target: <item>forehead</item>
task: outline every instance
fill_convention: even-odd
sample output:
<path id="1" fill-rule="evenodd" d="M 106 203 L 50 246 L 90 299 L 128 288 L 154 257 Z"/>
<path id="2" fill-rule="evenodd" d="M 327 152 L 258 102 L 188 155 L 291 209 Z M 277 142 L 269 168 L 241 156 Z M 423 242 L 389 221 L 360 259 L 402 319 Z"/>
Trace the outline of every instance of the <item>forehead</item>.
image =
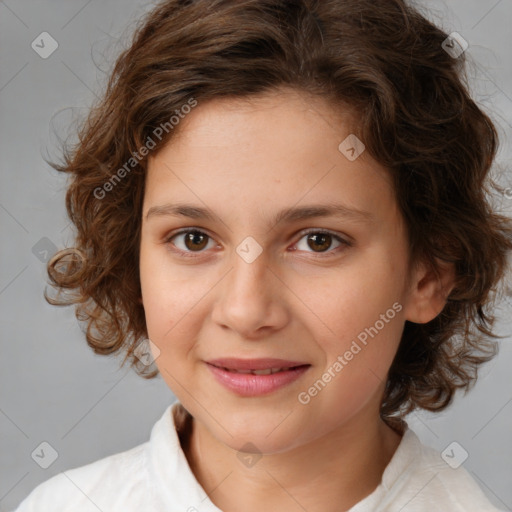
<path id="1" fill-rule="evenodd" d="M 352 133 L 357 131 L 357 113 L 347 105 L 338 104 L 334 106 L 327 98 L 320 97 L 286 87 L 278 89 L 245 97 L 234 97 L 218 98 L 201 103 L 185 116 L 170 144 L 175 146 L 182 142 L 190 145 L 195 141 L 196 146 L 210 142 L 212 145 L 225 147 L 234 145 L 242 140 L 246 145 L 250 143 L 248 136 L 253 132 L 255 143 L 261 143 L 265 132 L 274 143 L 279 142 L 275 138 L 276 133 L 282 143 L 304 136 L 311 138 L 312 132 L 320 130 L 319 136 L 325 136 L 327 131 L 331 131 L 339 135 L 340 130 Z M 306 122 L 312 129 L 306 130 L 302 125 Z M 231 130 L 226 130 L 226 122 L 231 126 Z M 295 130 L 290 130 L 290 126 L 294 126 Z"/>
<path id="2" fill-rule="evenodd" d="M 201 103 L 185 116 L 174 138 L 155 155 L 150 155 L 146 188 L 145 211 L 159 203 L 177 200 L 216 207 L 251 211 L 253 215 L 265 205 L 266 209 L 273 204 L 285 208 L 298 203 L 342 203 L 355 209 L 389 210 L 394 202 L 389 173 L 364 151 L 357 159 L 349 160 L 339 148 L 341 143 L 352 136 L 356 121 L 354 113 L 339 106 L 333 107 L 327 100 L 315 98 L 292 91 L 285 91 L 245 98 L 224 98 Z"/>

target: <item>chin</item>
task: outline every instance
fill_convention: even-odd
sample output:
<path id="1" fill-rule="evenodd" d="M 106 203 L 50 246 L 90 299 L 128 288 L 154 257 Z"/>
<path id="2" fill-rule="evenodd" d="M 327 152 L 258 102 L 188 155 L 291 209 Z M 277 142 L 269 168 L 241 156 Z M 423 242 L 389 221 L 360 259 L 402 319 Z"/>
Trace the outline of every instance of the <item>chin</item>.
<path id="1" fill-rule="evenodd" d="M 296 425 L 288 420 L 283 421 L 287 416 L 280 414 L 264 416 L 256 413 L 243 416 L 242 412 L 235 417 L 225 415 L 230 420 L 223 420 L 220 416 L 216 417 L 220 425 L 208 418 L 206 427 L 218 441 L 234 450 L 244 452 L 270 454 L 285 452 L 307 442 L 304 437 L 305 433 L 303 425 Z M 221 427 L 225 425 L 225 430 Z"/>

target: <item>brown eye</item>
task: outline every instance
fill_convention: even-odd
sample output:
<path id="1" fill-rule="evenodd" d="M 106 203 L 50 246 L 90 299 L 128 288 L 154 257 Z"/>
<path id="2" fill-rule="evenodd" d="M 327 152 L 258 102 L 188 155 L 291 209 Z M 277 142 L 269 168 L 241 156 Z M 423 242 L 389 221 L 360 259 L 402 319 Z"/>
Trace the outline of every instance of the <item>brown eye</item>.
<path id="1" fill-rule="evenodd" d="M 332 242 L 332 236 L 328 234 L 324 233 L 320 233 L 318 234 L 312 234 L 308 235 L 307 239 L 309 248 L 310 247 L 315 251 L 319 250 L 321 252 L 328 249 Z"/>
<path id="2" fill-rule="evenodd" d="M 193 231 L 191 232 L 187 232 L 184 239 L 186 247 L 191 250 L 200 250 L 204 248 L 207 244 L 208 236 L 205 234 L 198 231 Z"/>
<path id="3" fill-rule="evenodd" d="M 321 257 L 325 252 L 325 256 L 331 256 L 343 249 L 352 245 L 351 243 L 343 239 L 337 235 L 326 231 L 313 230 L 302 234 L 302 238 L 297 242 L 296 247 L 298 250 L 312 253 L 316 253 Z M 337 244 L 333 248 L 333 243 Z"/>
<path id="4" fill-rule="evenodd" d="M 187 229 L 176 233 L 168 237 L 164 242 L 174 251 L 186 256 L 193 256 L 197 253 L 205 252 L 204 249 L 207 248 L 209 242 L 212 242 L 212 246 L 214 246 L 212 237 L 201 231 L 196 229 Z"/>

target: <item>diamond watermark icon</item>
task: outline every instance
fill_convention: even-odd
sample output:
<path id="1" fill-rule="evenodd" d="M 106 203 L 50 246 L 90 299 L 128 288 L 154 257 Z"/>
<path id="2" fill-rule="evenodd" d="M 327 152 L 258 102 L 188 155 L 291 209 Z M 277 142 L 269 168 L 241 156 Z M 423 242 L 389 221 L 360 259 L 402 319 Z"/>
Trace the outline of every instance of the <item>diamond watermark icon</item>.
<path id="1" fill-rule="evenodd" d="M 454 441 L 440 454 L 442 458 L 451 468 L 456 469 L 462 465 L 468 457 L 469 455 L 468 453 L 458 442 Z"/>
<path id="2" fill-rule="evenodd" d="M 339 144 L 338 149 L 349 161 L 355 161 L 365 150 L 365 145 L 355 134 L 351 134 Z"/>
<path id="3" fill-rule="evenodd" d="M 146 339 L 139 343 L 134 351 L 135 356 L 146 366 L 150 365 L 158 358 L 160 354 L 160 350 L 155 343 L 148 339 Z"/>
<path id="4" fill-rule="evenodd" d="M 47 32 L 42 32 L 32 41 L 31 46 L 32 48 L 41 58 L 46 59 L 51 56 L 58 47 L 58 42 Z"/>
<path id="5" fill-rule="evenodd" d="M 57 248 L 53 242 L 47 237 L 42 237 L 32 248 L 32 253 L 43 263 L 47 263 L 52 256 L 57 252 Z"/>
<path id="6" fill-rule="evenodd" d="M 262 247 L 260 245 L 253 237 L 249 236 L 244 239 L 237 247 L 236 251 L 243 260 L 247 263 L 251 263 L 256 260 L 263 251 Z"/>
<path id="7" fill-rule="evenodd" d="M 456 59 L 466 51 L 469 46 L 468 42 L 457 32 L 452 32 L 443 42 L 441 46 L 452 58 Z"/>
<path id="8" fill-rule="evenodd" d="M 248 442 L 243 446 L 241 450 L 237 452 L 237 457 L 243 464 L 249 468 L 252 468 L 262 457 L 261 453 L 256 446 L 252 443 Z"/>
<path id="9" fill-rule="evenodd" d="M 31 454 L 32 459 L 43 469 L 46 469 L 52 465 L 58 457 L 58 453 L 48 442 L 44 441 L 45 442 L 40 443 L 36 448 Z"/>

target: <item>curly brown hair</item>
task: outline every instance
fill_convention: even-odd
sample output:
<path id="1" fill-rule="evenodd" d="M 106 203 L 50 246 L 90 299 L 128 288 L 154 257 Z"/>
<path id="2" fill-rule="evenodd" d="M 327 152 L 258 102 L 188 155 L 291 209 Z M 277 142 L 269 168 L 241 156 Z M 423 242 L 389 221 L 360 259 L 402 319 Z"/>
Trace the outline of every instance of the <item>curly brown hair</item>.
<path id="1" fill-rule="evenodd" d="M 447 407 L 458 388 L 468 389 L 476 378 L 478 366 L 496 354 L 493 307 L 507 264 L 507 257 L 512 248 L 512 221 L 492 210 L 488 195 L 497 187 L 489 173 L 497 151 L 498 134 L 491 120 L 470 97 L 464 53 L 458 57 L 445 51 L 448 34 L 403 0 L 167 0 L 157 5 L 138 24 L 129 47 L 118 57 L 103 95 L 80 128 L 78 142 L 72 149 L 64 147 L 64 160 L 53 168 L 71 175 L 65 206 L 76 229 L 75 246 L 58 252 L 47 265 L 50 281 L 60 293 L 46 300 L 59 305 L 75 304 L 77 318 L 86 323 L 86 340 L 96 353 L 107 354 L 123 351 L 139 375 L 149 379 L 158 375 L 158 369 L 148 373 L 133 351 L 147 335 L 139 278 L 139 243 L 148 146 L 156 152 L 179 132 L 180 125 L 169 122 L 170 116 L 181 113 L 184 105 L 222 97 L 248 97 L 286 86 L 324 99 L 335 105 L 349 105 L 357 114 L 357 134 L 372 157 L 390 170 L 400 210 L 406 222 L 412 261 L 424 260 L 434 272 L 442 261 L 455 264 L 456 283 L 441 314 L 427 324 L 406 323 L 400 345 L 389 373 L 380 413 L 387 421 L 418 408 L 434 411 Z"/>

